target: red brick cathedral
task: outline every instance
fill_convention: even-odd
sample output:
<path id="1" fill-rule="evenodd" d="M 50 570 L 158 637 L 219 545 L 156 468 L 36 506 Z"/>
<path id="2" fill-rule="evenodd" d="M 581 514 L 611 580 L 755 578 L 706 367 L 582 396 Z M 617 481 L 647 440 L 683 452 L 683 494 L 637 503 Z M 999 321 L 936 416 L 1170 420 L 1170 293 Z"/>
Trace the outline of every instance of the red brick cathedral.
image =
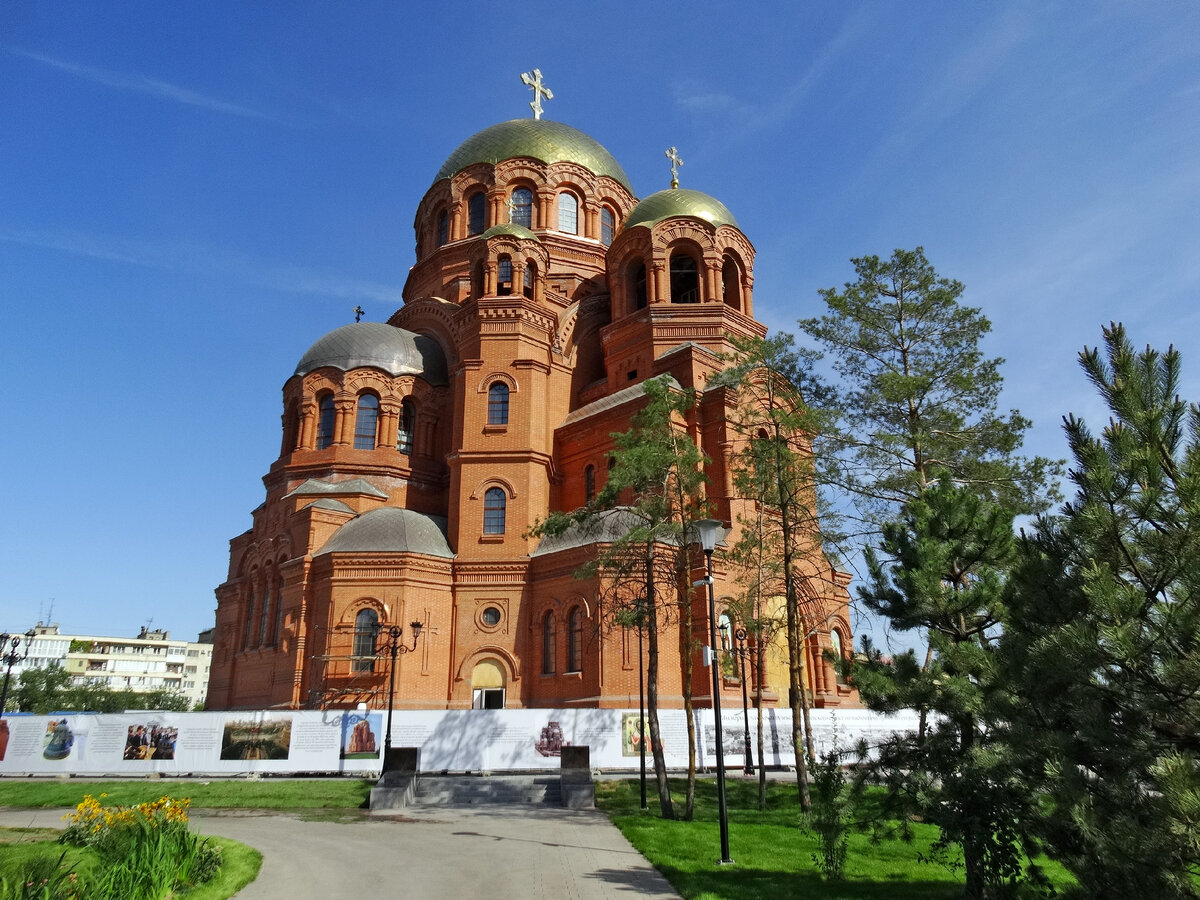
<path id="1" fill-rule="evenodd" d="M 701 391 L 701 405 L 688 426 L 708 457 L 709 497 L 715 517 L 738 528 L 729 457 L 737 439 L 728 421 L 735 399 L 729 389 L 707 384 L 736 337 L 762 336 L 767 329 L 752 317 L 753 247 L 726 206 L 705 193 L 673 187 L 638 200 L 621 166 L 599 142 L 565 124 L 535 118 L 502 122 L 471 136 L 447 157 L 415 212 L 416 258 L 403 292 L 404 305 L 386 322 L 348 323 L 314 342 L 284 385 L 282 452 L 265 477 L 266 494 L 249 530 L 232 540 L 228 580 L 217 589 L 216 642 L 207 704 L 209 708 L 340 708 L 387 704 L 390 653 L 374 656 L 392 626 L 403 628 L 395 675 L 395 708 L 638 707 L 637 631 L 611 627 L 598 613 L 599 586 L 572 576 L 592 550 L 577 540 L 538 540 L 528 530 L 551 511 L 577 509 L 605 484 L 615 432 L 627 431 L 647 379 L 664 374 Z M 807 647 L 807 681 L 815 706 L 859 705 L 821 651 L 851 652 L 845 577 L 814 550 L 806 564 L 816 627 Z M 662 706 L 682 706 L 679 643 L 670 624 L 659 675 Z M 767 675 L 750 695 L 768 705 L 786 704 L 785 653 L 766 647 Z M 696 705 L 711 705 L 711 679 L 699 662 L 708 631 L 706 603 L 696 603 Z M 736 594 L 738 578 L 717 553 L 717 597 Z M 736 667 L 726 667 L 729 704 L 741 696 Z"/>

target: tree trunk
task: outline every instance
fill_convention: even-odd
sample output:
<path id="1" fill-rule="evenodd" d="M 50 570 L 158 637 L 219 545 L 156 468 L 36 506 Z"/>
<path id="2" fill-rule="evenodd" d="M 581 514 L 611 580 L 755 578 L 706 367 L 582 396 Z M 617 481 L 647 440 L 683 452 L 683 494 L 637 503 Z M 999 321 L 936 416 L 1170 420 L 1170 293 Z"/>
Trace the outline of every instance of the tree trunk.
<path id="1" fill-rule="evenodd" d="M 682 673 L 683 696 L 688 742 L 688 761 L 685 809 L 682 818 L 686 821 L 692 821 L 694 814 L 696 771 L 696 736 L 691 685 L 693 670 L 691 639 L 692 619 L 690 601 L 690 588 L 683 592 L 684 601 L 680 602 L 679 645 Z"/>
<path id="2" fill-rule="evenodd" d="M 674 819 L 675 815 L 666 771 L 665 758 L 658 717 L 658 649 L 657 612 L 650 556 L 653 552 L 651 547 L 648 551 L 646 591 L 647 595 L 647 627 L 648 647 L 646 680 L 648 721 L 661 814 L 664 819 Z"/>

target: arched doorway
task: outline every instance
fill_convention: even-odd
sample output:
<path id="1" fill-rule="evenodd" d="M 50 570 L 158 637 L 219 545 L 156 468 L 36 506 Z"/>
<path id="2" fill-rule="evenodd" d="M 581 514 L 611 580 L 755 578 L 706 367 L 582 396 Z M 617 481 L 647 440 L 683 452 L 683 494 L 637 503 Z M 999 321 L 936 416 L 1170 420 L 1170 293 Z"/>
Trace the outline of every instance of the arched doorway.
<path id="1" fill-rule="evenodd" d="M 475 665 L 470 678 L 472 693 L 472 709 L 503 709 L 505 705 L 505 669 L 499 661 L 492 659 L 485 659 Z"/>

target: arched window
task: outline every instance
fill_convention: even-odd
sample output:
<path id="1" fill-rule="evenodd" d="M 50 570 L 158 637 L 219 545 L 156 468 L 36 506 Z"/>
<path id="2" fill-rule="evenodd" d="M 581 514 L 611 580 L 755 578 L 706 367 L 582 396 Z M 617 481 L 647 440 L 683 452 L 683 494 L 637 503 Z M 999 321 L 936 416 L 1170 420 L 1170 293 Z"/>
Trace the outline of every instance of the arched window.
<path id="1" fill-rule="evenodd" d="M 839 631 L 835 629 L 831 629 L 830 634 L 830 639 L 831 649 L 835 657 L 839 660 L 844 659 L 844 654 L 842 637 Z M 839 667 L 835 666 L 835 677 L 838 684 L 845 684 L 845 678 Z"/>
<path id="2" fill-rule="evenodd" d="M 357 410 L 354 449 L 369 450 L 375 449 L 378 418 L 379 399 L 374 395 L 369 393 L 364 393 L 359 398 Z"/>
<path id="3" fill-rule="evenodd" d="M 289 454 L 296 449 L 299 436 L 299 415 L 295 404 L 291 404 L 286 408 L 283 441 L 281 455 Z"/>
<path id="4" fill-rule="evenodd" d="M 318 422 L 316 440 L 316 449 L 324 449 L 332 445 L 336 416 L 336 411 L 333 396 L 325 393 L 318 401 Z"/>
<path id="5" fill-rule="evenodd" d="M 468 197 L 468 235 L 481 234 L 486 228 L 486 198 L 483 192 L 478 192 Z"/>
<path id="6" fill-rule="evenodd" d="M 717 629 L 722 649 L 726 651 L 732 650 L 733 635 L 732 624 L 728 613 L 721 613 L 718 618 L 718 627 Z"/>
<path id="7" fill-rule="evenodd" d="M 722 269 L 722 299 L 726 305 L 736 308 L 741 308 L 741 288 L 740 270 L 735 260 L 727 255 L 724 261 Z"/>
<path id="8" fill-rule="evenodd" d="M 511 194 L 511 223 L 528 228 L 533 228 L 533 194 L 528 188 L 517 188 Z"/>
<path id="9" fill-rule="evenodd" d="M 531 261 L 527 261 L 524 271 L 523 280 L 523 296 L 532 299 L 534 295 L 534 290 L 537 267 L 535 262 Z"/>
<path id="10" fill-rule="evenodd" d="M 401 411 L 399 424 L 397 432 L 397 449 L 404 454 L 412 454 L 413 438 L 415 423 L 415 409 L 411 400 L 406 399 L 401 402 Z"/>
<path id="11" fill-rule="evenodd" d="M 353 672 L 373 672 L 377 638 L 379 630 L 379 621 L 377 613 L 370 609 L 363 609 L 355 616 L 355 628 L 352 654 L 354 658 L 352 668 Z"/>
<path id="12" fill-rule="evenodd" d="M 644 261 L 638 260 L 631 264 L 628 270 L 628 288 L 632 301 L 632 311 L 645 308 L 647 304 L 647 273 Z"/>
<path id="13" fill-rule="evenodd" d="M 283 599 L 282 595 L 283 585 L 282 579 L 278 579 L 276 583 L 275 598 L 276 596 L 276 613 L 273 625 L 272 632 L 271 646 L 278 647 L 280 643 L 283 620 L 283 608 L 282 603 Z"/>
<path id="14" fill-rule="evenodd" d="M 488 391 L 488 416 L 487 420 L 489 425 L 506 425 L 509 420 L 509 387 L 502 382 L 497 381 L 490 385 Z"/>
<path id="15" fill-rule="evenodd" d="M 670 266 L 670 290 L 672 303 L 699 303 L 699 283 L 697 262 L 690 255 L 680 252 L 671 255 Z"/>
<path id="16" fill-rule="evenodd" d="M 437 246 L 445 245 L 449 239 L 449 216 L 447 210 L 443 209 L 438 212 L 436 228 L 437 228 Z"/>
<path id="17" fill-rule="evenodd" d="M 472 272 L 472 296 L 477 298 L 483 296 L 484 286 L 484 267 L 482 261 L 478 261 L 473 265 Z"/>
<path id="18" fill-rule="evenodd" d="M 506 296 L 512 293 L 513 268 L 511 258 L 507 255 L 503 255 L 498 258 L 498 278 L 497 293 L 502 296 Z"/>
<path id="19" fill-rule="evenodd" d="M 582 672 L 582 654 L 583 616 L 581 608 L 577 606 L 570 611 L 568 622 L 568 653 L 567 672 Z"/>
<path id="20" fill-rule="evenodd" d="M 271 587 L 269 575 L 267 579 L 264 583 L 259 625 L 258 638 L 259 646 L 266 645 L 268 634 L 269 615 L 271 604 Z"/>
<path id="21" fill-rule="evenodd" d="M 484 534 L 501 534 L 505 533 L 506 517 L 506 499 L 503 489 L 496 487 L 488 488 L 485 494 L 484 505 L 483 530 Z"/>
<path id="22" fill-rule="evenodd" d="M 615 231 L 615 216 L 611 209 L 604 207 L 601 210 L 601 242 L 603 246 L 610 246 L 613 240 Z"/>
<path id="23" fill-rule="evenodd" d="M 589 464 L 585 469 L 584 476 L 585 495 L 586 501 L 590 503 L 595 497 L 595 467 Z"/>
<path id="24" fill-rule="evenodd" d="M 247 601 L 245 625 L 243 644 L 243 649 L 249 649 L 252 640 L 254 623 L 254 591 L 252 585 L 247 591 Z"/>
<path id="25" fill-rule="evenodd" d="M 570 192 L 561 192 L 558 197 L 558 230 L 565 233 L 578 234 L 578 199 Z"/>
<path id="26" fill-rule="evenodd" d="M 543 620 L 542 637 L 542 649 L 543 661 L 542 674 L 551 675 L 556 674 L 555 646 L 556 642 L 556 633 L 554 616 L 553 612 L 547 612 Z"/>

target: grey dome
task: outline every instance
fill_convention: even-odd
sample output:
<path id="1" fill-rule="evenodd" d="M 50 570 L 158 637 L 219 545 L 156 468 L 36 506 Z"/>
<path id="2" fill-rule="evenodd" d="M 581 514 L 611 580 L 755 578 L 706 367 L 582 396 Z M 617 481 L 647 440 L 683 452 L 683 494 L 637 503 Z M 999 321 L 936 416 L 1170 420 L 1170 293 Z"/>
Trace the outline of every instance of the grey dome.
<path id="1" fill-rule="evenodd" d="M 300 360 L 294 374 L 303 376 L 319 368 L 328 366 L 344 371 L 365 367 L 379 368 L 393 376 L 407 374 L 420 375 L 430 384 L 439 386 L 448 384 L 446 359 L 439 344 L 432 338 L 380 322 L 359 322 L 346 325 L 326 334 L 312 345 Z"/>
<path id="2" fill-rule="evenodd" d="M 339 528 L 316 556 L 338 552 L 369 552 L 394 553 L 407 552 L 447 558 L 454 556 L 445 537 L 446 519 L 395 507 L 381 507 L 362 514 Z"/>

